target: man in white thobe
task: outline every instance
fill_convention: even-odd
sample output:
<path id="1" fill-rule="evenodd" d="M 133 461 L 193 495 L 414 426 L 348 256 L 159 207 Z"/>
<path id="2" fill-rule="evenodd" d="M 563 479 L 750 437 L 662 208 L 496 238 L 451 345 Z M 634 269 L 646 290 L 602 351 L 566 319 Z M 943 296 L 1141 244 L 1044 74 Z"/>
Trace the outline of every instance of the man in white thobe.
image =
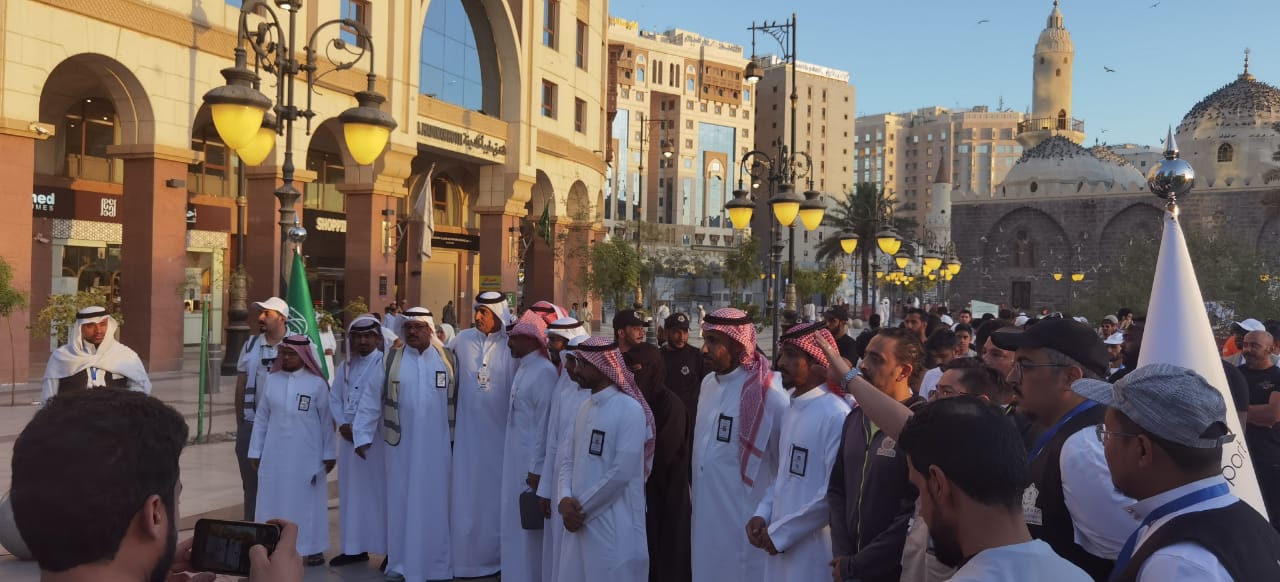
<path id="1" fill-rule="evenodd" d="M 330 410 L 341 437 L 338 447 L 340 539 L 341 554 L 331 559 L 329 565 L 335 567 L 368 560 L 368 552 L 386 555 L 387 523 L 386 478 L 383 446 L 375 438 L 362 457 L 355 453 L 353 426 L 364 394 L 381 387 L 385 378 L 383 359 L 384 339 L 380 322 L 373 315 L 365 314 L 354 319 L 348 326 L 346 337 L 346 359 L 335 372 L 330 397 Z"/>
<path id="2" fill-rule="evenodd" d="M 692 479 L 692 569 L 694 582 L 743 581 L 763 581 L 767 555 L 752 546 L 743 534 L 743 527 L 753 515 L 773 481 L 777 470 L 780 420 L 789 403 L 779 376 L 771 371 L 766 357 L 756 349 L 754 322 L 749 315 L 738 309 L 722 308 L 706 316 L 702 322 L 704 360 L 711 371 L 702 382 L 694 431 Z"/>
<path id="3" fill-rule="evenodd" d="M 508 333 L 508 348 L 518 367 L 511 388 L 511 407 L 508 418 L 503 456 L 503 468 L 501 494 L 501 552 L 502 578 L 507 582 L 537 582 L 542 581 L 543 533 L 541 529 L 523 529 L 521 519 L 520 497 L 523 493 L 536 491 L 543 471 L 543 453 L 549 408 L 558 374 L 546 351 L 545 321 L 536 311 L 528 310 Z"/>
<path id="4" fill-rule="evenodd" d="M 565 533 L 555 500 L 559 472 L 557 458 L 571 443 L 574 422 L 578 411 L 590 395 L 589 390 L 582 390 L 575 379 L 576 359 L 572 352 L 573 348 L 589 337 L 575 318 L 561 318 L 548 327 L 548 350 L 553 362 L 559 364 L 560 372 L 553 394 L 548 417 L 547 434 L 545 438 L 543 468 L 537 491 L 538 496 L 543 500 L 544 512 L 549 524 L 544 530 L 543 545 L 543 579 L 549 582 L 558 580 L 559 553 Z"/>
<path id="5" fill-rule="evenodd" d="M 293 335 L 285 337 L 278 347 L 278 355 L 267 378 L 265 390 L 259 392 L 253 432 L 249 445 L 248 458 L 258 471 L 258 484 L 255 521 L 262 522 L 275 518 L 282 518 L 298 524 L 297 552 L 305 557 L 307 565 L 324 565 L 323 554 L 329 543 L 327 474 L 335 467 L 336 451 L 333 422 L 329 409 L 329 386 L 322 373 L 315 349 L 307 336 Z"/>
<path id="6" fill-rule="evenodd" d="M 79 310 L 75 321 L 68 331 L 68 342 L 52 353 L 46 367 L 40 400 L 44 403 L 57 394 L 66 391 L 104 387 L 120 388 L 150 394 L 152 387 L 141 360 L 135 351 L 119 342 L 116 337 L 118 322 L 102 307 L 92 306 Z"/>
<path id="7" fill-rule="evenodd" d="M 391 580 L 453 579 L 451 558 L 453 546 L 449 527 L 451 510 L 449 499 L 451 464 L 448 421 L 448 392 L 457 379 L 452 355 L 435 337 L 433 316 L 426 308 L 414 307 L 403 312 L 401 326 L 405 346 L 388 351 L 384 356 L 385 382 L 369 387 L 362 396 L 352 429 L 357 455 L 367 456 L 375 440 L 384 440 L 385 466 L 387 517 L 387 556 L 386 579 Z"/>
<path id="8" fill-rule="evenodd" d="M 557 494 L 563 527 L 567 530 L 562 547 L 557 582 L 647 582 L 649 564 L 645 523 L 644 481 L 652 456 L 654 427 L 652 417 L 615 343 L 608 338 L 593 337 L 576 346 L 577 374 L 583 387 L 592 392 L 575 417 L 572 439 L 560 455 Z"/>
<path id="9" fill-rule="evenodd" d="M 814 336 L 820 336 L 831 344 L 836 342 L 822 322 L 796 325 L 783 335 L 778 366 L 784 386 L 792 389 L 790 406 L 783 415 L 779 443 L 781 460 L 775 480 L 746 527 L 748 540 L 770 556 L 765 563 L 765 579 L 774 582 L 804 582 L 827 579 L 831 571 L 829 564 L 832 555 L 828 505 L 826 495 L 843 431 L 844 420 L 851 409 L 841 395 L 827 385 L 829 361 Z"/>
<path id="10" fill-rule="evenodd" d="M 502 293 L 489 291 L 479 294 L 474 305 L 475 326 L 459 333 L 455 340 L 458 384 L 456 412 L 456 424 L 450 494 L 451 501 L 450 538 L 459 542 L 452 552 L 453 574 L 458 577 L 489 577 L 500 570 L 500 527 L 503 456 L 515 366 L 508 348 L 505 328 L 509 314 L 507 303 Z"/>

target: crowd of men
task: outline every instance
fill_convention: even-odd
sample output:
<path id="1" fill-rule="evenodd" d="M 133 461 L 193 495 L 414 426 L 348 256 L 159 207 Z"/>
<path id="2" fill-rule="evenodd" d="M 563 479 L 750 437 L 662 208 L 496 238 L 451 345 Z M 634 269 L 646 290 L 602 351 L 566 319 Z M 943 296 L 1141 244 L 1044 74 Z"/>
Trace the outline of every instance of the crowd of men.
<path id="1" fill-rule="evenodd" d="M 661 319 L 660 347 L 646 342 L 650 320 L 634 309 L 614 314 L 614 337 L 592 337 L 568 310 L 538 301 L 515 318 L 502 293 L 485 292 L 473 304 L 474 326 L 448 338 L 427 308 L 404 308 L 391 321 L 365 314 L 347 324 L 345 359 L 326 381 L 310 339 L 284 331 L 288 306 L 276 297 L 257 303 L 261 331 L 242 350 L 236 396 L 246 520 L 285 519 L 299 562 L 321 565 L 329 543 L 326 473 L 339 470 L 339 567 L 381 555 L 387 580 L 435 580 L 500 574 L 505 581 L 678 581 L 1280 580 L 1280 535 L 1260 512 L 1232 494 L 1222 470 L 1223 447 L 1234 440 L 1226 415 L 1239 414 L 1269 516 L 1280 512 L 1280 376 L 1277 322 L 1240 321 L 1223 349 L 1231 399 L 1194 371 L 1167 363 L 1138 366 L 1144 322 L 1125 309 L 1094 327 L 1078 319 L 1005 313 L 985 317 L 910 309 L 896 327 L 876 317 L 854 338 L 845 306 L 835 306 L 819 321 L 789 326 L 772 361 L 756 342 L 757 322 L 738 308 L 720 308 L 696 320 L 678 311 Z M 76 412 L 87 394 L 124 391 L 60 389 L 15 444 L 13 498 L 17 523 L 46 572 L 82 568 L 36 508 L 71 490 L 51 462 L 67 444 L 37 436 Z M 157 455 L 174 466 L 132 493 L 156 494 L 123 517 L 146 520 L 156 532 L 172 526 L 178 444 Z M 148 549 L 150 529 L 118 533 Z M 701 333 L 702 349 L 688 345 L 691 328 Z M 167 556 L 144 564 L 167 572 Z M 79 536 L 110 535 L 90 528 Z"/>

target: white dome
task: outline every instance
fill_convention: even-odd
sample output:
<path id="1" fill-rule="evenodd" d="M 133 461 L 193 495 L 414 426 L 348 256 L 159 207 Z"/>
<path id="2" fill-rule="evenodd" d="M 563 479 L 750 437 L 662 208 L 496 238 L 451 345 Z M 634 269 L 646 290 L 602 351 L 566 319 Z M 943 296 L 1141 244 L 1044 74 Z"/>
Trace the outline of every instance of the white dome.
<path id="1" fill-rule="evenodd" d="M 1132 189 L 1140 188 L 1146 180 L 1134 166 L 1107 148 L 1096 148 L 1098 153 L 1086 149 L 1062 136 L 1053 136 L 1026 151 L 1006 176 L 1001 188 L 1002 194 L 1007 197 L 1032 197 L 1042 195 L 1067 195 L 1079 193 L 1093 193 L 1101 189 L 1121 188 Z"/>
<path id="2" fill-rule="evenodd" d="M 1280 168 L 1271 157 L 1280 147 L 1280 89 L 1255 79 L 1246 69 L 1236 80 L 1205 97 L 1188 112 L 1176 129 L 1177 141 L 1183 158 L 1191 163 L 1197 174 L 1197 185 L 1207 187 L 1260 185 L 1280 179 Z"/>

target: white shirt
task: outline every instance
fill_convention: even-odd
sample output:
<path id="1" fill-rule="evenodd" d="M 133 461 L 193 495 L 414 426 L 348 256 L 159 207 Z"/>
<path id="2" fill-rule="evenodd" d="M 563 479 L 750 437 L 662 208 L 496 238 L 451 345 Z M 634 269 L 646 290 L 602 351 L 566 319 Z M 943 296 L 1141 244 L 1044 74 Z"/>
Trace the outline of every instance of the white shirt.
<path id="1" fill-rule="evenodd" d="M 1114 486 L 1101 441 L 1097 439 L 1094 428 L 1090 426 L 1080 430 L 1066 439 L 1062 447 L 1059 460 L 1065 504 L 1072 519 L 1074 530 L 1074 541 L 1090 554 L 1110 560 L 1115 559 L 1129 536 L 1141 523 L 1128 510 L 1136 501 L 1120 492 Z"/>
<path id="2" fill-rule="evenodd" d="M 919 391 L 919 394 L 922 398 L 929 399 L 932 393 L 936 390 L 936 386 L 942 375 L 943 371 L 940 366 L 929 369 L 923 377 Z"/>
<path id="3" fill-rule="evenodd" d="M 1190 542 L 1183 542 L 1159 549 L 1146 559 L 1139 571 L 1138 582 L 1194 581 L 1201 582 L 1231 582 L 1232 578 L 1216 556 L 1200 545 Z M 1129 509 L 1140 520 L 1163 505 L 1194 491 L 1226 482 L 1222 476 L 1216 475 L 1156 495 L 1133 504 Z M 1237 497 L 1231 493 L 1203 501 L 1161 517 L 1142 529 L 1135 545 L 1135 553 L 1154 532 L 1174 518 L 1189 513 L 1226 507 L 1238 501 Z"/>
<path id="4" fill-rule="evenodd" d="M 975 555 L 949 579 L 953 582 L 1023 582 L 1033 580 L 1037 582 L 1092 582 L 1092 578 L 1079 568 L 1056 554 L 1047 543 L 1040 540 L 1033 540 L 1023 543 L 987 549 Z"/>

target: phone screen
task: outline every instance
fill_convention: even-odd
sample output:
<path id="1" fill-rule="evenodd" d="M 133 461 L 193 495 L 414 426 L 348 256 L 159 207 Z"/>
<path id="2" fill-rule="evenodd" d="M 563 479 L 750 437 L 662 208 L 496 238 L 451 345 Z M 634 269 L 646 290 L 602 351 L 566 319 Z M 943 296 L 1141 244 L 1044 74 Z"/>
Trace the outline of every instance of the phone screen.
<path id="1" fill-rule="evenodd" d="M 269 553 L 273 552 L 280 535 L 278 527 L 272 524 L 202 519 L 196 523 L 192 552 L 192 566 L 196 571 L 200 571 L 247 576 L 250 570 L 249 549 L 255 545 L 264 545 Z"/>

